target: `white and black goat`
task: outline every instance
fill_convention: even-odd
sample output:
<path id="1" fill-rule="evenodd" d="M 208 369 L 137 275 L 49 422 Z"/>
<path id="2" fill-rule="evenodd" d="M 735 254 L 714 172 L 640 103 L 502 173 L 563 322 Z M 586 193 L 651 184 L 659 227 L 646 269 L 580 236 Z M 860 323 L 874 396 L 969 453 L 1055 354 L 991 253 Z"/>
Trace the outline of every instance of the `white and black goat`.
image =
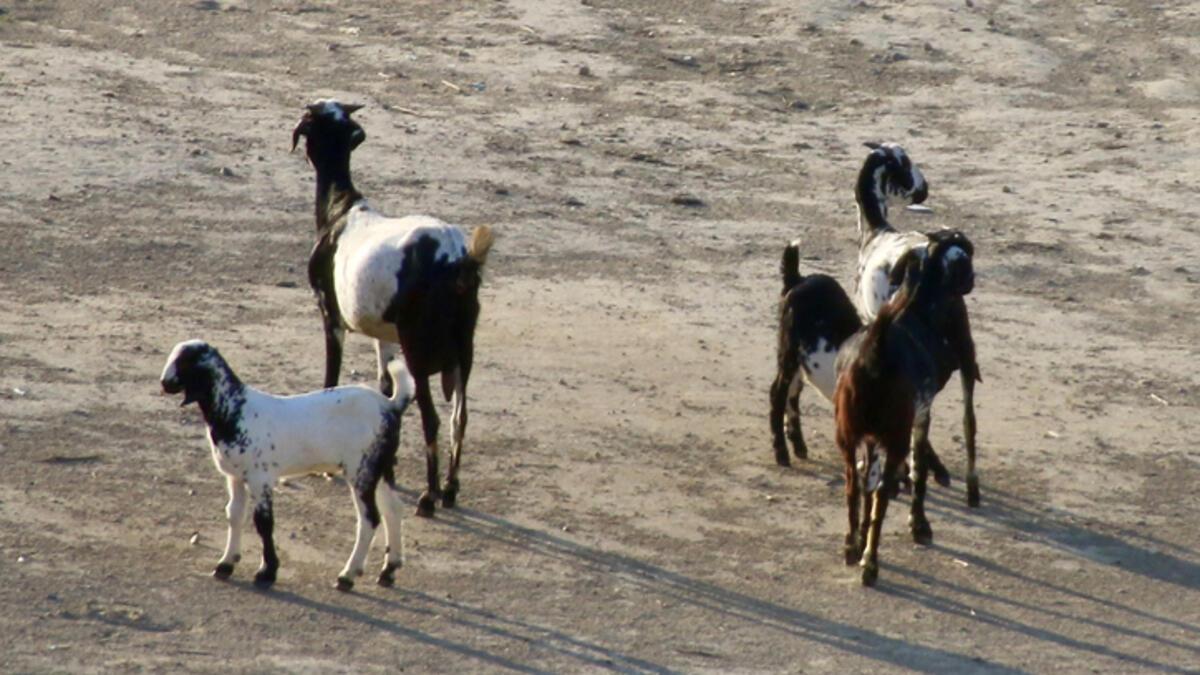
<path id="1" fill-rule="evenodd" d="M 418 500 L 417 515 L 432 516 L 438 496 L 446 508 L 454 506 L 459 488 L 458 472 L 467 419 L 467 386 L 472 366 L 475 328 L 480 309 L 478 298 L 482 268 L 494 239 L 490 227 L 477 227 L 468 242 L 461 228 L 428 216 L 387 217 L 372 209 L 351 183 L 350 154 L 365 138 L 365 131 L 349 116 L 362 107 L 325 99 L 309 105 L 292 133 L 293 150 L 302 135 L 306 140 L 306 153 L 316 172 L 315 213 L 318 239 L 311 255 L 307 273 L 322 312 L 326 346 L 325 387 L 337 385 L 346 330 L 358 332 L 375 339 L 381 390 L 387 393 L 393 387 L 385 364 L 400 350 L 415 381 L 415 399 L 420 410 L 426 448 L 428 488 Z M 444 487 L 438 486 L 438 420 L 428 378 L 440 372 L 445 399 L 452 399 L 452 450 Z"/>
<path id="2" fill-rule="evenodd" d="M 263 561 L 255 577 L 255 585 L 266 588 L 275 582 L 279 563 L 274 544 L 273 489 L 279 478 L 320 472 L 344 474 L 349 483 L 357 515 L 357 534 L 353 551 L 337 579 L 338 590 L 351 590 L 355 578 L 362 575 L 368 549 L 382 518 L 387 544 L 386 560 L 377 580 L 380 585 L 393 586 L 395 570 L 402 565 L 402 541 L 394 474 L 402 414 L 412 398 L 412 385 L 399 360 L 390 365 L 395 386 L 391 399 L 364 385 L 343 386 L 290 397 L 273 396 L 243 384 L 216 349 L 198 339 L 178 343 L 169 355 L 161 377 L 161 387 L 168 394 L 184 393 L 183 405 L 198 403 L 206 423 L 214 462 L 226 479 L 230 499 L 226 509 L 229 529 L 226 547 L 213 573 L 219 579 L 229 578 L 240 558 L 241 538 L 248 498 L 253 502 L 253 521 L 263 544 Z"/>
<path id="3" fill-rule="evenodd" d="M 932 401 L 956 368 L 958 356 L 944 337 L 945 308 L 973 289 L 972 243 L 958 231 L 946 230 L 932 235 L 924 257 L 911 256 L 899 291 L 880 311 L 873 321 L 844 342 L 836 363 L 839 373 L 834 395 L 837 444 L 844 461 L 849 528 L 844 549 L 846 564 L 862 563 L 862 584 L 873 586 L 878 576 L 878 545 L 888 502 L 896 487 L 899 470 L 912 448 L 914 481 L 909 524 L 914 541 L 920 544 L 932 543 L 932 531 L 924 511 L 929 452 L 928 434 Z M 858 475 L 858 447 L 866 446 L 865 464 L 869 467 L 862 485 Z"/>
<path id="4" fill-rule="evenodd" d="M 897 283 L 905 274 L 896 268 L 902 261 L 910 260 L 910 252 L 923 259 L 932 235 L 919 232 L 898 232 L 888 221 L 888 198 L 894 196 L 920 205 L 927 197 L 929 186 L 921 172 L 899 145 L 892 143 L 867 143 L 870 150 L 859 173 L 855 187 L 860 245 L 856 283 L 855 302 L 863 321 L 871 321 L 897 289 Z M 963 432 L 967 455 L 967 501 L 970 506 L 978 506 L 980 501 L 979 483 L 976 471 L 976 425 L 973 402 L 974 385 L 982 380 L 978 365 L 965 301 L 959 298 L 946 304 L 943 337 L 957 356 L 963 397 Z"/>

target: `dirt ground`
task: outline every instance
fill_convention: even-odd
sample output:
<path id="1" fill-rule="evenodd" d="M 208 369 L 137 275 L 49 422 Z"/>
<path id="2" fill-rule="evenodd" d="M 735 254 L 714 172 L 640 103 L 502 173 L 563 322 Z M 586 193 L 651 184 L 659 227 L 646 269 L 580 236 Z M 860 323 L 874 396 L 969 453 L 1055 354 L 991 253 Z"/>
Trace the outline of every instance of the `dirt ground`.
<path id="1" fill-rule="evenodd" d="M 0 459 L 0 671 L 676 672 L 1179 672 L 1200 669 L 1200 471 L 1196 310 L 1200 279 L 1200 79 L 1200 7 L 1189 1 L 616 0 L 196 1 L 0 0 Z M 224 485 L 211 463 L 198 412 L 160 394 L 157 377 L 174 342 L 200 336 L 218 346 L 248 383 L 282 394 L 319 387 L 324 359 L 318 313 L 303 271 L 313 237 L 311 169 L 288 142 L 304 103 L 325 95 L 360 103 L 368 141 L 354 155 L 356 185 L 387 214 L 430 213 L 467 226 L 493 224 L 499 236 L 485 282 L 459 508 L 424 521 L 405 511 L 406 563 L 394 590 L 363 582 L 349 595 L 331 588 L 352 544 L 353 514 L 343 483 L 316 477 L 293 482 L 276 499 L 281 579 L 265 594 L 249 585 L 260 548 L 253 534 L 231 583 L 210 578 L 224 541 Z M 839 555 L 845 515 L 829 405 L 810 389 L 802 401 L 813 459 L 785 470 L 774 465 L 766 417 L 781 246 L 802 237 L 804 266 L 849 281 L 857 258 L 852 183 L 869 139 L 900 141 L 930 179 L 932 216 L 893 212 L 900 228 L 962 227 L 976 243 L 977 287 L 969 299 L 984 381 L 977 391 L 983 507 L 965 507 L 959 393 L 953 382 L 935 405 L 933 439 L 956 481 L 930 493 L 935 546 L 915 547 L 905 531 L 905 498 L 886 523 L 879 587 L 865 590 Z M 401 483 L 410 509 L 424 476 L 416 410 L 406 415 Z M 373 381 L 371 342 L 351 336 L 344 381 Z"/>

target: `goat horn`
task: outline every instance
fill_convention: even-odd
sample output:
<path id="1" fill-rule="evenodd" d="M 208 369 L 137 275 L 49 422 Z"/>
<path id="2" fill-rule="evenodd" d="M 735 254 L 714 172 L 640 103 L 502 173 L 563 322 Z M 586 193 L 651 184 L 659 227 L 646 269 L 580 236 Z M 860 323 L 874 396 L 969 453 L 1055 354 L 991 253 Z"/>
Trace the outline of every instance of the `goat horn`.
<path id="1" fill-rule="evenodd" d="M 363 108 L 365 106 L 362 104 L 344 104 L 342 107 L 344 112 L 348 115 L 352 114 Z"/>
<path id="2" fill-rule="evenodd" d="M 878 149 L 882 147 L 880 143 L 871 141 L 862 143 L 864 146 L 869 148 L 873 150 Z"/>

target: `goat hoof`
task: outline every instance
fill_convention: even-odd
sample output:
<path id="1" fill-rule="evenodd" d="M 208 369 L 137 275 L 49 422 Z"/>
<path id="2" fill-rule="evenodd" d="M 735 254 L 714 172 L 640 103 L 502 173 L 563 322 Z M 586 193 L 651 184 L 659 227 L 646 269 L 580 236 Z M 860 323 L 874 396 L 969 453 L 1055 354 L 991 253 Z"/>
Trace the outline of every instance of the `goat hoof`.
<path id="1" fill-rule="evenodd" d="M 419 498 L 416 511 L 416 515 L 420 517 L 431 518 L 434 516 L 436 505 L 434 498 L 428 492 L 424 492 Z"/>
<path id="2" fill-rule="evenodd" d="M 938 464 L 933 467 L 933 474 L 935 482 L 942 487 L 950 487 L 951 483 L 951 475 L 945 467 Z"/>
<path id="3" fill-rule="evenodd" d="M 775 460 L 778 465 L 784 467 L 790 467 L 791 463 L 790 458 L 787 452 L 786 447 L 782 448 L 777 447 L 775 450 Z"/>
<path id="4" fill-rule="evenodd" d="M 801 440 L 793 439 L 793 452 L 796 458 L 804 460 L 808 459 L 808 449 L 805 443 Z"/>
<path id="5" fill-rule="evenodd" d="M 930 546 L 933 542 L 933 535 L 932 530 L 928 522 L 913 525 L 911 530 L 914 543 L 924 546 Z"/>
<path id="6" fill-rule="evenodd" d="M 389 588 L 394 586 L 395 582 L 395 570 L 401 566 L 400 563 L 388 563 L 378 576 L 377 583 L 379 586 Z"/>
<path id="7" fill-rule="evenodd" d="M 234 564 L 230 563 L 219 563 L 214 570 L 212 574 L 214 578 L 221 580 L 226 580 L 231 577 L 234 570 Z"/>
<path id="8" fill-rule="evenodd" d="M 847 544 L 844 548 L 844 555 L 845 563 L 848 567 L 854 565 L 860 562 L 861 558 L 861 550 L 857 545 Z"/>
<path id="9" fill-rule="evenodd" d="M 442 491 L 442 506 L 445 508 L 454 508 L 456 505 L 456 500 L 459 489 L 458 479 L 456 479 L 446 481 Z"/>
<path id="10" fill-rule="evenodd" d="M 343 592 L 348 592 L 352 590 L 355 582 L 349 577 L 345 576 L 338 576 L 335 586 L 336 590 Z"/>
<path id="11" fill-rule="evenodd" d="M 969 477 L 967 481 L 967 502 L 969 507 L 979 507 L 981 498 L 980 494 L 980 490 L 977 477 Z"/>
<path id="12" fill-rule="evenodd" d="M 276 570 L 261 570 L 255 574 L 254 585 L 258 588 L 264 590 L 268 589 L 273 585 L 276 580 Z"/>
<path id="13" fill-rule="evenodd" d="M 864 564 L 862 569 L 861 582 L 864 587 L 874 587 L 878 577 L 878 565 L 877 564 Z"/>

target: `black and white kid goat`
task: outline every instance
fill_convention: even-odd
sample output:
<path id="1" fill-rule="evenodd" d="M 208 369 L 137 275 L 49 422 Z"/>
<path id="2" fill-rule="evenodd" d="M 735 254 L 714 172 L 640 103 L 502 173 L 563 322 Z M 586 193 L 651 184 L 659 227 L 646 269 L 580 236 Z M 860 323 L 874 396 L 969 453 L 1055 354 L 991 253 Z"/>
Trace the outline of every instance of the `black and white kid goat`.
<path id="1" fill-rule="evenodd" d="M 412 398 L 412 383 L 398 360 L 390 365 L 394 386 L 391 399 L 362 385 L 337 387 L 296 396 L 277 397 L 244 385 L 215 348 L 198 339 L 178 343 L 169 355 L 160 379 L 164 393 L 184 393 L 183 405 L 197 403 L 207 425 L 214 463 L 225 477 L 229 494 L 227 545 L 213 573 L 219 579 L 229 578 L 239 560 L 247 500 L 253 501 L 253 521 L 263 544 L 263 561 L 255 577 L 255 585 L 266 588 L 275 582 L 279 563 L 273 541 L 273 488 L 279 478 L 321 472 L 344 474 L 350 486 L 357 515 L 357 535 L 353 551 L 337 579 L 338 590 L 351 590 L 355 578 L 362 575 L 368 549 L 382 518 L 387 542 L 386 560 L 377 582 L 390 587 L 402 562 L 402 542 L 394 473 L 402 414 Z"/>
<path id="2" fill-rule="evenodd" d="M 948 230 L 932 234 L 924 258 L 910 254 L 900 290 L 868 325 L 845 341 L 837 358 L 838 377 L 834 395 L 837 443 L 844 461 L 849 528 L 845 540 L 845 563 L 861 562 L 863 585 L 874 586 L 878 573 L 877 547 L 890 496 L 894 492 L 900 468 L 913 448 L 914 485 L 909 523 L 914 541 L 920 544 L 932 543 L 932 531 L 924 511 L 930 445 L 928 439 L 930 409 L 934 399 L 957 366 L 958 356 L 944 339 L 945 308 L 973 289 L 972 243 L 958 231 Z M 858 447 L 866 446 L 867 478 L 861 486 L 858 474 Z"/>
<path id="3" fill-rule="evenodd" d="M 860 245 L 855 299 L 860 316 L 866 321 L 873 319 L 887 300 L 896 292 L 898 280 L 904 277 L 903 270 L 897 270 L 898 264 L 912 253 L 923 258 L 931 241 L 931 235 L 918 232 L 899 232 L 888 221 L 888 198 L 894 196 L 920 205 L 928 195 L 928 182 L 901 146 L 893 143 L 867 143 L 871 150 L 860 169 L 855 189 Z M 978 365 L 965 301 L 959 298 L 946 304 L 943 337 L 957 356 L 963 399 L 963 432 L 967 455 L 967 501 L 970 506 L 978 506 L 980 501 L 979 483 L 975 465 L 976 453 L 976 424 L 973 402 L 974 384 L 982 380 Z"/>
<path id="4" fill-rule="evenodd" d="M 415 381 L 415 399 L 420 410 L 426 447 L 428 488 L 419 498 L 417 515 L 432 516 L 438 496 L 446 507 L 454 506 L 459 488 L 458 472 L 467 419 L 467 386 L 472 366 L 475 327 L 480 309 L 478 298 L 482 269 L 494 239 L 490 227 L 477 227 L 468 241 L 461 228 L 421 214 L 392 219 L 372 209 L 351 182 L 350 156 L 366 136 L 351 114 L 362 107 L 322 99 L 308 106 L 292 134 L 293 150 L 302 135 L 306 140 L 306 153 L 316 172 L 315 213 L 318 239 L 309 260 L 309 281 L 317 296 L 324 323 L 326 350 L 325 387 L 337 385 L 346 330 L 358 332 L 375 339 L 381 390 L 387 394 L 393 385 L 385 364 L 400 350 Z M 445 399 L 452 399 L 452 450 L 444 487 L 438 486 L 438 419 L 428 378 L 440 372 Z"/>

